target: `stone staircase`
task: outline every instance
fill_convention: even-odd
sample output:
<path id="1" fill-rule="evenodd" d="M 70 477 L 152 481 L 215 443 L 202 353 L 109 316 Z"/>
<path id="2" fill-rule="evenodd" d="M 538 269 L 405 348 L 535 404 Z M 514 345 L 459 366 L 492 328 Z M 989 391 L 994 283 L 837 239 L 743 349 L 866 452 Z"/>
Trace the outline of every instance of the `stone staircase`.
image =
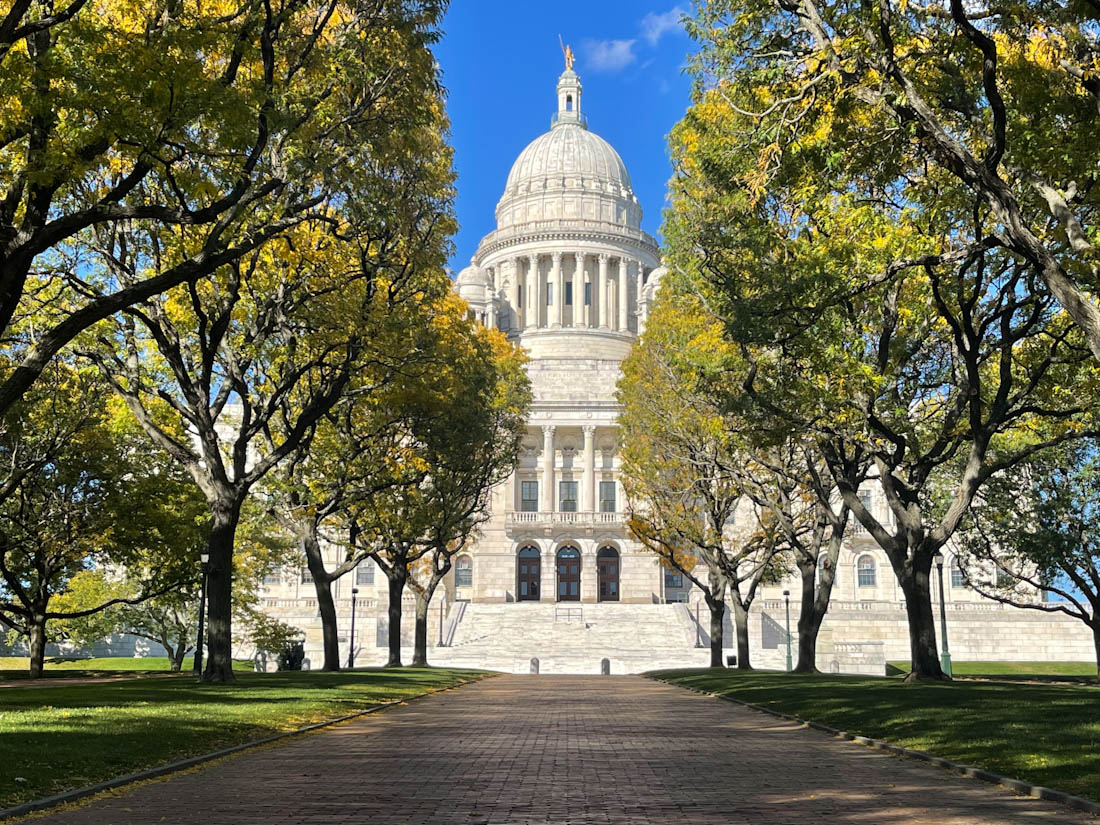
<path id="1" fill-rule="evenodd" d="M 539 672 L 561 674 L 600 674 L 603 659 L 608 659 L 611 674 L 635 673 L 662 668 L 707 666 L 709 651 L 695 648 L 695 628 L 680 605 L 600 603 L 596 604 L 521 602 L 504 604 L 468 604 L 461 622 L 456 627 L 451 647 L 433 649 L 430 661 L 437 666 L 476 667 L 515 673 L 530 673 L 532 659 L 538 659 Z"/>

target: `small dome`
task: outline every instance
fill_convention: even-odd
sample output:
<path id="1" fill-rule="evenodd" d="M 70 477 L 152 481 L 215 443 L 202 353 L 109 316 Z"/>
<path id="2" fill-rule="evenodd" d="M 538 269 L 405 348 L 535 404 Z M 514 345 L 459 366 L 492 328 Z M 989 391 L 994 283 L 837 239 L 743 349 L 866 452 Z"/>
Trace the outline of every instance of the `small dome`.
<path id="1" fill-rule="evenodd" d="M 667 273 L 667 267 L 663 264 L 650 272 L 646 279 L 643 289 L 643 300 L 650 302 L 656 299 L 656 294 L 663 278 Z"/>
<path id="2" fill-rule="evenodd" d="M 491 288 L 490 280 L 487 272 L 479 268 L 471 263 L 459 273 L 455 281 L 457 293 L 468 302 L 484 303 Z"/>
<path id="3" fill-rule="evenodd" d="M 488 284 L 488 275 L 482 270 L 472 263 L 462 270 L 456 278 L 456 283 L 458 286 L 469 285 L 481 285 L 483 286 Z"/>

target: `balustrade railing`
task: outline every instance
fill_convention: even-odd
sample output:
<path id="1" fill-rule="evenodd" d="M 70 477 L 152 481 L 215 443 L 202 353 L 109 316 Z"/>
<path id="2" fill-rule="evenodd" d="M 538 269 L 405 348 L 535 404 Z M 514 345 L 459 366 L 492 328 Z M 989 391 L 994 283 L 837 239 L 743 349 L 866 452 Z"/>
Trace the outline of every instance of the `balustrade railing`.
<path id="1" fill-rule="evenodd" d="M 584 511 L 555 511 L 551 512 L 512 512 L 507 514 L 507 523 L 509 527 L 522 526 L 551 526 L 556 525 L 579 526 L 618 526 L 623 522 L 625 514 L 618 512 Z"/>

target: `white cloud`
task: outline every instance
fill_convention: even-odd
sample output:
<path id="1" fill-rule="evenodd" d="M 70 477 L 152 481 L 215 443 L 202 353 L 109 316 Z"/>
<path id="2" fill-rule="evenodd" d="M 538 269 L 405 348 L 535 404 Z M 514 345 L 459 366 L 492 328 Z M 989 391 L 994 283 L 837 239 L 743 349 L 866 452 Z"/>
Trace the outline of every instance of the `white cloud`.
<path id="1" fill-rule="evenodd" d="M 585 41 L 584 46 L 587 66 L 595 71 L 614 72 L 624 69 L 635 61 L 634 46 L 637 40 L 617 40 Z"/>
<path id="2" fill-rule="evenodd" d="M 664 34 L 682 28 L 681 18 L 686 14 L 686 9 L 679 5 L 663 13 L 650 12 L 643 17 L 640 24 L 643 36 L 651 46 L 655 46 Z"/>

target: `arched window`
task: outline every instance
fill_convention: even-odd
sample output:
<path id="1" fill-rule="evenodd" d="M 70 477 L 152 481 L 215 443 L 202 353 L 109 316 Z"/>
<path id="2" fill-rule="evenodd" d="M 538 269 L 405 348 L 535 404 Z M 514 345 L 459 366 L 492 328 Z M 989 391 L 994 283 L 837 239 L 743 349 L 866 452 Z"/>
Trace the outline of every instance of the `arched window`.
<path id="1" fill-rule="evenodd" d="M 469 556 L 463 555 L 456 560 L 455 571 L 455 587 L 468 587 L 472 586 L 472 561 Z"/>
<path id="2" fill-rule="evenodd" d="M 874 558 L 869 555 L 861 555 L 857 562 L 857 584 L 861 587 L 872 587 L 876 585 L 876 564 Z"/>
<path id="3" fill-rule="evenodd" d="M 957 559 L 953 559 L 951 565 L 951 588 L 961 588 L 965 586 L 965 577 Z"/>
<path id="4" fill-rule="evenodd" d="M 572 95 L 567 95 L 566 100 L 566 111 L 572 111 L 573 105 L 573 100 Z"/>

